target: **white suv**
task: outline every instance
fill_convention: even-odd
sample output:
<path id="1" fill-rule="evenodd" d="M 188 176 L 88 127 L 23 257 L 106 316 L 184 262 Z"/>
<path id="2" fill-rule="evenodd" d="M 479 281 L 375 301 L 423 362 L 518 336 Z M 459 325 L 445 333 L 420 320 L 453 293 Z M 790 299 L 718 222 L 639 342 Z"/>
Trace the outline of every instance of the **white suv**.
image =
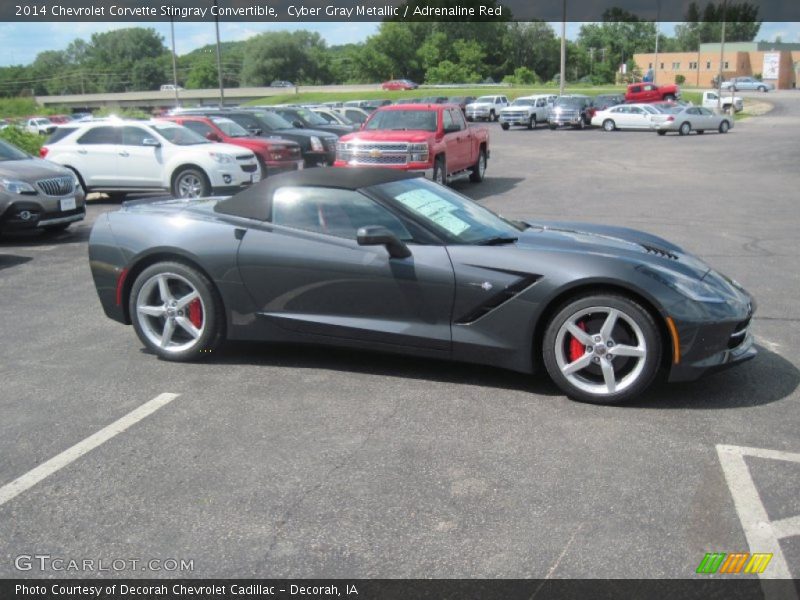
<path id="1" fill-rule="evenodd" d="M 113 119 L 95 121 L 58 127 L 41 151 L 41 156 L 73 170 L 86 192 L 105 192 L 119 199 L 129 192 L 167 190 L 177 197 L 188 198 L 229 194 L 260 180 L 261 176 L 257 159 L 252 152 L 241 147 L 222 143 L 213 143 L 196 133 L 175 123 L 148 121 L 129 121 Z"/>

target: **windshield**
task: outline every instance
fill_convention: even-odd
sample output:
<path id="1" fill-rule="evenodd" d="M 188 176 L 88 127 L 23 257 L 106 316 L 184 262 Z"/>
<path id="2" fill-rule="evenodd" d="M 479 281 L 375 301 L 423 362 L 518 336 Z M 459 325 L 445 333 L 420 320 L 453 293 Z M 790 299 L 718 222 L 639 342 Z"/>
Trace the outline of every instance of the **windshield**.
<path id="1" fill-rule="evenodd" d="M 315 113 L 309 110 L 305 109 L 296 109 L 295 112 L 305 121 L 313 125 L 327 125 L 326 121 L 321 117 Z"/>
<path id="2" fill-rule="evenodd" d="M 246 137 L 250 135 L 245 129 L 230 119 L 224 118 L 212 118 L 212 122 L 228 136 L 233 137 Z"/>
<path id="3" fill-rule="evenodd" d="M 387 110 L 375 112 L 366 125 L 366 130 L 417 130 L 435 132 L 437 129 L 437 113 L 434 111 L 416 110 Z"/>
<path id="4" fill-rule="evenodd" d="M 10 144 L 0 140 L 0 161 L 6 161 L 25 160 L 31 157 Z"/>
<path id="5" fill-rule="evenodd" d="M 475 103 L 494 103 L 496 97 L 492 96 L 482 96 L 484 97 L 480 97 L 475 100 Z"/>
<path id="6" fill-rule="evenodd" d="M 211 143 L 207 139 L 185 127 L 173 124 L 165 123 L 152 124 L 151 127 L 170 143 L 182 146 Z"/>
<path id="7" fill-rule="evenodd" d="M 515 239 L 523 228 L 515 225 L 465 197 L 449 189 L 422 178 L 414 178 L 374 186 L 370 190 L 384 199 L 399 205 L 412 213 L 445 238 L 457 243 L 466 244 L 480 244 L 499 239 Z"/>
<path id="8" fill-rule="evenodd" d="M 293 125 L 281 116 L 273 112 L 267 111 L 261 111 L 252 113 L 268 130 L 281 129 L 292 129 Z"/>
<path id="9" fill-rule="evenodd" d="M 512 102 L 513 107 L 514 106 L 534 106 L 534 101 L 527 99 L 517 99 Z"/>

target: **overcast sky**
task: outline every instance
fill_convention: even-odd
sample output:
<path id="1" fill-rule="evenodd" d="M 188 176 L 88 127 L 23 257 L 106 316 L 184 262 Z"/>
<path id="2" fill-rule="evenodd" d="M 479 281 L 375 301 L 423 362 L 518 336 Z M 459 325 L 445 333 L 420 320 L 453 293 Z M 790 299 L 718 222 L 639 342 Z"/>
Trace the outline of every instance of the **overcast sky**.
<path id="1" fill-rule="evenodd" d="M 129 27 L 153 27 L 163 35 L 168 46 L 170 42 L 170 23 L 53 23 L 0 23 L 0 46 L 5 50 L 0 56 L 0 66 L 15 64 L 27 64 L 33 61 L 38 53 L 47 50 L 64 50 L 75 37 L 87 39 L 94 33 Z M 378 30 L 379 22 L 353 23 L 348 22 L 330 23 L 316 23 L 312 22 L 296 23 L 279 22 L 223 23 L 219 26 L 222 41 L 243 40 L 265 31 L 295 30 L 304 29 L 318 32 L 331 45 L 363 41 Z M 215 41 L 214 23 L 175 23 L 176 49 L 179 55 Z M 800 42 L 800 23 L 763 23 L 757 39 L 773 41 L 779 35 L 784 42 Z M 575 39 L 581 23 L 567 23 L 567 39 Z M 662 31 L 670 36 L 674 30 L 674 24 L 662 24 Z M 557 35 L 560 33 L 560 23 L 552 23 Z"/>

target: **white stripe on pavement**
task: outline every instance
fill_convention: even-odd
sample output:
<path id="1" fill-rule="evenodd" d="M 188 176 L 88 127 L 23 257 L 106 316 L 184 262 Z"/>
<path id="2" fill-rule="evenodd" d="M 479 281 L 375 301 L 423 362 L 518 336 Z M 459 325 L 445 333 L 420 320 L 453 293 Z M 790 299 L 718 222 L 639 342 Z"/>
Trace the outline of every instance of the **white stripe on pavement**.
<path id="1" fill-rule="evenodd" d="M 751 553 L 772 553 L 773 557 L 766 571 L 757 575 L 762 579 L 784 579 L 791 580 L 792 576 L 778 540 L 786 533 L 791 534 L 796 523 L 794 518 L 773 522 L 768 517 L 767 512 L 745 461 L 745 456 L 751 456 L 765 459 L 800 462 L 800 454 L 765 449 L 720 444 L 716 446 L 717 454 Z M 792 595 L 775 596 L 775 588 L 762 587 L 766 599 L 779 598 L 798 598 L 797 594 L 784 590 L 780 594 L 788 593 Z"/>
<path id="2" fill-rule="evenodd" d="M 179 394 L 163 393 L 144 404 L 97 432 L 0 488 L 0 506 L 27 490 L 46 478 L 135 424 L 164 406 L 179 396 Z"/>

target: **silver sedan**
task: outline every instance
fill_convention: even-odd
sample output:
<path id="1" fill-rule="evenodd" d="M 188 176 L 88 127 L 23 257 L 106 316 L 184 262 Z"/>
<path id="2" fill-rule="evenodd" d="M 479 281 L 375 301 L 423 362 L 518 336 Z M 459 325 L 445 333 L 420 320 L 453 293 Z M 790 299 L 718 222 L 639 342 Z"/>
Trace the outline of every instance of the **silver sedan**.
<path id="1" fill-rule="evenodd" d="M 733 125 L 733 118 L 726 114 L 716 114 L 707 108 L 695 106 L 676 106 L 661 114 L 653 116 L 654 128 L 659 135 L 664 135 L 668 132 L 676 132 L 683 136 L 687 135 L 693 131 L 702 134 L 706 131 L 717 131 L 725 134 Z"/>
<path id="2" fill-rule="evenodd" d="M 738 77 L 728 81 L 723 81 L 720 89 L 727 90 L 733 89 L 733 91 L 748 90 L 760 91 L 765 93 L 775 88 L 772 84 L 764 82 L 752 77 Z"/>

